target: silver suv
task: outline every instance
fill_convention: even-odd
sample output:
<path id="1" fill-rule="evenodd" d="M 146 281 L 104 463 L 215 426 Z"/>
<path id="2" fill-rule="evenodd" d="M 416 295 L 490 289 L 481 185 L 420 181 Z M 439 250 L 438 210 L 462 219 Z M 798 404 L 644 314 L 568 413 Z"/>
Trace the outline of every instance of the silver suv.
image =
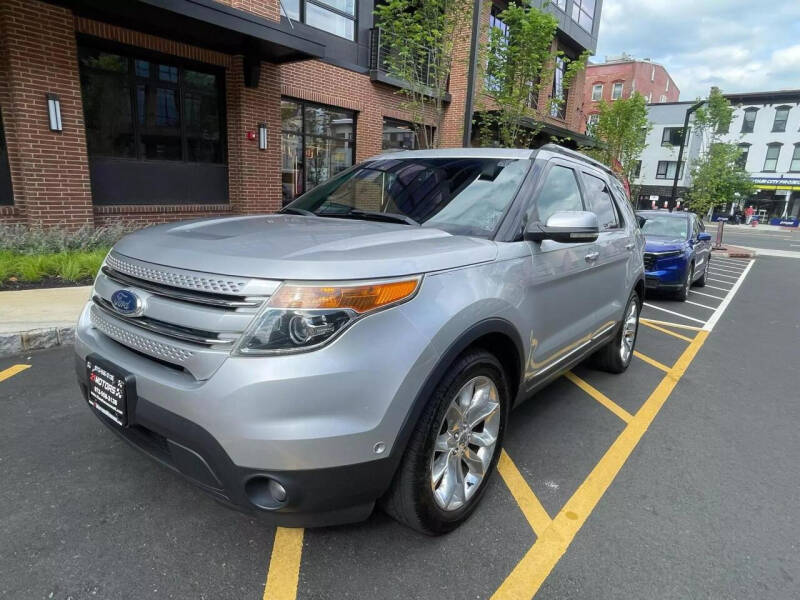
<path id="1" fill-rule="evenodd" d="M 423 532 L 437 534 L 456 528 L 476 508 L 498 459 L 513 406 L 590 355 L 607 371 L 624 372 L 632 358 L 644 288 L 643 239 L 622 186 L 604 166 L 577 153 L 550 144 L 539 150 L 467 149 L 405 152 L 379 156 L 345 171 L 297 199 L 278 214 L 201 220 L 151 227 L 124 238 L 108 254 L 77 328 L 76 364 L 79 383 L 91 409 L 115 433 L 224 502 L 246 510 L 265 513 L 284 526 L 328 525 L 365 519 L 378 501 L 396 519 Z"/>

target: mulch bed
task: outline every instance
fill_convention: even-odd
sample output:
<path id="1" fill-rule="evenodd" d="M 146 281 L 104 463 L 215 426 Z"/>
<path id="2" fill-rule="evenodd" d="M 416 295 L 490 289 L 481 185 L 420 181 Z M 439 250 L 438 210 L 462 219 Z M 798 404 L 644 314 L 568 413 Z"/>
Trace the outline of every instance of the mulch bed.
<path id="1" fill-rule="evenodd" d="M 0 282 L 0 291 L 12 291 L 36 289 L 55 288 L 71 287 L 91 285 L 93 282 L 93 278 L 87 278 L 77 281 L 71 281 L 65 280 L 59 277 L 46 277 L 37 282 L 9 281 Z"/>

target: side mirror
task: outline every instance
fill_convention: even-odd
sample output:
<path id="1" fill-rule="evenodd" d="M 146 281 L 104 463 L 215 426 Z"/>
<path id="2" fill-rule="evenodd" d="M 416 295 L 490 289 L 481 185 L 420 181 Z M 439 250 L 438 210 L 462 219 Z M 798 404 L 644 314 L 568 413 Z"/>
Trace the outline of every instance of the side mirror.
<path id="1" fill-rule="evenodd" d="M 537 221 L 528 224 L 524 233 L 524 240 L 529 241 L 540 242 L 547 239 L 562 243 L 582 243 L 595 241 L 600 233 L 597 217 L 595 213 L 586 211 L 565 211 L 555 213 L 548 218 L 546 224 Z"/>
<path id="2" fill-rule="evenodd" d="M 699 242 L 706 242 L 711 241 L 712 237 L 710 233 L 704 232 L 702 232 L 698 234 L 697 238 Z"/>

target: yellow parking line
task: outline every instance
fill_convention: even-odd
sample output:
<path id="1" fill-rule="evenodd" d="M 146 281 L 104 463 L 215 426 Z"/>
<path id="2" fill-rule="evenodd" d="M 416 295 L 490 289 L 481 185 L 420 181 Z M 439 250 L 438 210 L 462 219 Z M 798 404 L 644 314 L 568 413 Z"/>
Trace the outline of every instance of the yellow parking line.
<path id="1" fill-rule="evenodd" d="M 626 423 L 628 423 L 633 419 L 632 415 L 588 383 L 574 374 L 573 372 L 569 371 L 564 376 L 616 415 Z"/>
<path id="2" fill-rule="evenodd" d="M 644 325 L 653 329 L 672 336 L 685 341 L 689 342 L 693 339 L 669 330 L 653 323 L 649 321 L 641 320 L 640 319 L 640 323 Z"/>
<path id="3" fill-rule="evenodd" d="M 304 530 L 300 529 L 277 527 L 263 596 L 263 600 L 292 600 L 296 599 L 303 542 Z"/>
<path id="4" fill-rule="evenodd" d="M 654 323 L 656 324 L 695 331 L 701 331 L 704 329 L 701 327 L 688 325 L 649 318 L 640 317 L 640 322 Z"/>
<path id="5" fill-rule="evenodd" d="M 664 372 L 669 372 L 670 368 L 662 363 L 643 354 L 637 351 L 634 351 L 634 356 L 656 368 L 657 368 Z"/>
<path id="6" fill-rule="evenodd" d="M 516 466 L 506 452 L 502 450 L 497 466 L 498 471 L 524 516 L 536 535 L 540 536 L 553 521 L 539 500 L 526 482 Z"/>
<path id="7" fill-rule="evenodd" d="M 10 378 L 15 375 L 31 367 L 31 365 L 23 364 L 18 364 L 10 367 L 4 370 L 0 371 L 0 382 Z"/>
<path id="8" fill-rule="evenodd" d="M 553 520 L 551 525 L 542 534 L 493 595 L 494 599 L 519 598 L 529 599 L 534 596 L 566 550 L 635 448 L 707 338 L 709 331 L 700 331 L 657 387 L 585 480 Z"/>

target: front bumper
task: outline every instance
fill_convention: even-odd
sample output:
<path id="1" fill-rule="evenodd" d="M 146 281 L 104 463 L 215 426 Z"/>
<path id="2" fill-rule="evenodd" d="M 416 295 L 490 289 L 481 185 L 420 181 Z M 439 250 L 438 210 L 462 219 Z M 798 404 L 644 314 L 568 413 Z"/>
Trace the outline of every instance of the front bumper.
<path id="1" fill-rule="evenodd" d="M 645 284 L 647 289 L 655 290 L 662 289 L 677 289 L 683 286 L 685 280 L 689 262 L 683 256 L 670 259 L 659 259 L 656 263 L 650 270 L 645 269 Z"/>
<path id="2" fill-rule="evenodd" d="M 90 325 L 87 306 L 79 321 L 76 336 L 76 372 L 85 396 L 87 388 L 85 357 L 96 356 L 122 371 L 135 375 L 137 399 L 128 406 L 130 427 L 122 429 L 101 415 L 96 415 L 115 433 L 162 464 L 183 475 L 221 501 L 244 510 L 269 514 L 274 522 L 289 526 L 321 526 L 361 520 L 370 514 L 375 502 L 388 488 L 403 450 L 396 440 L 427 370 L 434 363 L 437 353 L 398 308 L 365 318 L 327 347 L 310 353 L 266 358 L 229 357 L 209 379 L 199 382 L 186 373 L 152 360 L 111 340 Z M 270 478 L 286 489 L 285 502 L 264 501 L 264 489 Z M 375 339 L 392 339 L 392 348 L 370 353 L 366 358 L 364 348 L 376 349 Z M 382 442 L 386 449 L 377 455 L 375 445 Z"/>

